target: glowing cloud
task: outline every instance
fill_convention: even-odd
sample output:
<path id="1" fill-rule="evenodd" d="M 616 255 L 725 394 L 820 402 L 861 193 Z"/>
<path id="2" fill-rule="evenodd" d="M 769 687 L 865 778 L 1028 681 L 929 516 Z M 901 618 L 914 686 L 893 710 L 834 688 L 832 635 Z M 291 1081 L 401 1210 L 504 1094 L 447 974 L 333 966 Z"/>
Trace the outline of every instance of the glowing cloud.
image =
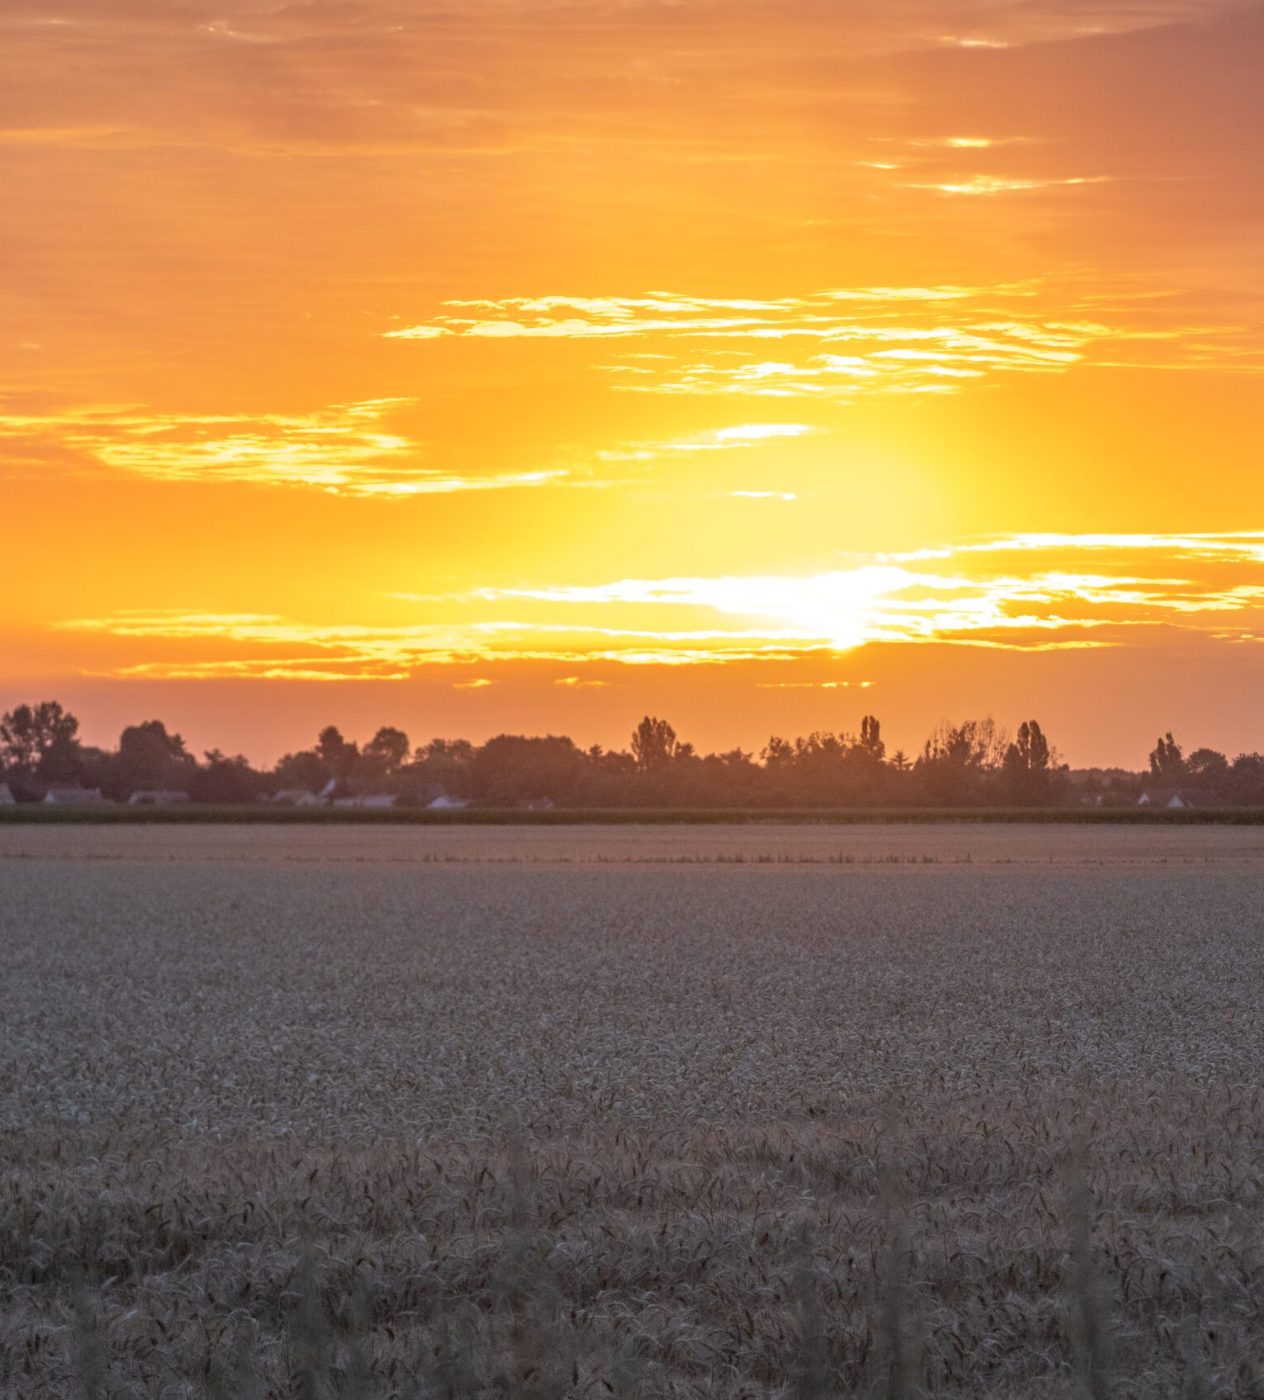
<path id="1" fill-rule="evenodd" d="M 508 661 L 543 661 L 571 667 L 595 661 L 632 666 L 725 664 L 848 652 L 867 645 L 947 645 L 1042 651 L 1129 646 L 1168 630 L 1214 645 L 1264 640 L 1264 534 L 1222 535 L 1018 535 L 859 560 L 831 571 L 801 576 L 772 575 L 622 579 L 598 584 L 489 588 L 445 597 L 420 595 L 417 605 L 442 612 L 446 620 L 391 627 L 317 626 L 267 614 L 135 613 L 80 619 L 64 624 L 69 630 L 143 639 L 152 644 L 182 643 L 181 657 L 127 665 L 114 674 L 155 678 L 232 677 L 401 680 L 427 667 L 487 665 Z M 199 641 L 231 655 L 187 660 L 188 643 Z M 455 682 L 461 688 L 486 689 L 488 676 Z M 555 683 L 573 688 L 588 678 L 570 673 Z"/>
<path id="2" fill-rule="evenodd" d="M 568 475 L 564 470 L 459 475 L 426 465 L 424 446 L 384 427 L 384 420 L 393 412 L 413 404 L 411 399 L 381 399 L 333 406 L 305 415 L 203 416 L 150 413 L 134 406 L 78 408 L 55 415 L 0 414 L 0 442 L 50 444 L 79 455 L 85 463 L 163 481 L 210 482 L 319 489 L 336 495 L 399 497 L 522 488 L 554 483 Z"/>
<path id="3" fill-rule="evenodd" d="M 619 392 L 708 396 L 737 394 L 753 398 L 825 398 L 840 402 L 876 394 L 952 394 L 1005 374 L 1062 374 L 1078 365 L 1119 366 L 1130 362 L 1122 347 L 1138 341 L 1167 345 L 1170 364 L 1220 363 L 1246 369 L 1231 329 L 1104 322 L 1093 296 L 1063 288 L 1061 315 L 1034 315 L 1033 300 L 1051 298 L 1054 289 L 1028 281 L 975 286 L 935 285 L 833 287 L 804 296 L 763 299 L 716 299 L 656 291 L 644 297 L 575 297 L 558 295 L 450 302 L 428 322 L 386 332 L 387 339 L 432 341 L 445 339 L 650 340 L 669 349 L 628 353 L 619 360 L 598 365 Z M 1093 179 L 1024 180 L 981 175 L 963 183 L 941 182 L 919 186 L 947 195 L 987 195 L 1098 182 Z M 710 342 L 701 352 L 686 347 Z"/>

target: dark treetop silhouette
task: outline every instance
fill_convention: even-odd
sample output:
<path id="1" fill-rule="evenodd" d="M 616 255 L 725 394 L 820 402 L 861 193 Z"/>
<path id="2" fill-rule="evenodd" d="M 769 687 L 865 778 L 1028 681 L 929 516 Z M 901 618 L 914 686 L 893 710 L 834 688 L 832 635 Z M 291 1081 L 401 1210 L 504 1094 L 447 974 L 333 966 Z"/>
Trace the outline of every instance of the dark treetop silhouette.
<path id="1" fill-rule="evenodd" d="M 427 806 L 439 793 L 495 807 L 542 799 L 570 807 L 753 807 L 757 808 L 1043 806 L 1135 802 L 1146 787 L 1184 790 L 1225 805 L 1264 805 L 1264 755 L 1249 752 L 1234 759 L 1204 747 L 1187 756 L 1169 732 L 1157 739 L 1146 773 L 1069 769 L 1035 720 L 1023 720 L 1012 738 L 990 718 L 938 725 L 914 760 L 899 750 L 888 756 L 877 717 L 864 715 L 858 733 L 818 731 L 790 740 L 773 735 L 757 756 L 741 749 L 700 755 L 662 718 L 645 715 L 631 735 L 628 750 L 582 749 L 566 736 L 497 735 L 483 743 L 437 738 L 414 748 L 402 729 L 384 725 L 362 746 L 328 725 L 311 748 L 285 755 L 270 772 L 254 769 L 245 757 L 209 750 L 200 762 L 157 718 L 126 727 L 112 752 L 80 743 L 78 720 L 54 701 L 16 706 L 0 718 L 0 775 L 18 801 L 37 801 L 53 788 L 78 785 L 123 802 L 137 792 L 156 790 L 186 794 L 192 801 L 221 804 L 252 802 L 282 789 L 341 795 L 392 794 L 402 806 Z"/>

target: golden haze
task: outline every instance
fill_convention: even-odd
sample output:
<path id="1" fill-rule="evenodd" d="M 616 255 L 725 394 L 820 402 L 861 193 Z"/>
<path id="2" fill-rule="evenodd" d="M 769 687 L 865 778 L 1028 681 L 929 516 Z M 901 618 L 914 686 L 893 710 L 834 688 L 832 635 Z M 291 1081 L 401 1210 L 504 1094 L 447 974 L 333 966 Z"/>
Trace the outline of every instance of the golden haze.
<path id="1" fill-rule="evenodd" d="M 22 196 L 0 207 L 0 475 L 8 556 L 0 704 L 55 694 L 80 712 L 91 740 L 154 712 L 191 738 L 269 759 L 332 718 L 354 733 L 393 721 L 415 735 L 561 729 L 586 742 L 620 743 L 643 710 L 665 711 L 700 746 L 758 745 L 769 731 L 848 726 L 873 709 L 907 748 L 944 714 L 1037 715 L 1077 762 L 1140 762 L 1140 735 L 1174 726 L 1227 749 L 1264 747 L 1256 698 L 1264 675 L 1264 475 L 1260 466 L 1263 6 L 1210 0 L 951 0 L 830 4 L 489 1 L 452 4 L 17 0 L 0 18 L 0 176 Z"/>

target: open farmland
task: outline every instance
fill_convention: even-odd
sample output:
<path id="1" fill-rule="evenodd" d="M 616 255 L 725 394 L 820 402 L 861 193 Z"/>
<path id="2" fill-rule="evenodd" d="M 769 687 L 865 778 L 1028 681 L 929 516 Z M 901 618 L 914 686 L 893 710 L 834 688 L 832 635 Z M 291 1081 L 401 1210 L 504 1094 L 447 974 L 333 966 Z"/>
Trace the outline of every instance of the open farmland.
<path id="1" fill-rule="evenodd" d="M 786 1396 L 1201 1397 L 1264 1395 L 1264 898 L 1264 832 L 1257 828 L 876 827 L 450 828 L 0 827 L 0 1295 L 0 1393 L 16 1396 Z"/>

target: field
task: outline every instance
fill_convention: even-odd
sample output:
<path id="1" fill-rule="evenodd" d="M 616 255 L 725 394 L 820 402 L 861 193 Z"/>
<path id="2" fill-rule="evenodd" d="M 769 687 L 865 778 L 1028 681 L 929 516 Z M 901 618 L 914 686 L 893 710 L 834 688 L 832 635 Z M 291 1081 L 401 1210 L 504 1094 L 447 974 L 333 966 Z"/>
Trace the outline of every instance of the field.
<path id="1" fill-rule="evenodd" d="M 1264 1395 L 1264 899 L 1264 831 L 1249 827 L 806 826 L 569 828 L 13 825 L 0 826 L 0 1389 L 5 1396 L 699 1396 L 1244 1397 Z"/>

